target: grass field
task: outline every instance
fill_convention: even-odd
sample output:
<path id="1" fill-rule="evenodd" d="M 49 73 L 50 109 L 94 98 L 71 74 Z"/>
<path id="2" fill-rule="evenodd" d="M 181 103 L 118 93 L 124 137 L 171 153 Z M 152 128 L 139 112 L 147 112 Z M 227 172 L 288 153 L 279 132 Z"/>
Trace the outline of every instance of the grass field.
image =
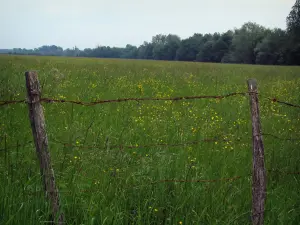
<path id="1" fill-rule="evenodd" d="M 62 207 L 68 224 L 227 224 L 251 224 L 251 194 L 252 144 L 249 98 L 245 96 L 235 96 L 220 100 L 206 99 L 178 101 L 136 101 L 85 106 L 63 103 L 43 103 L 49 142 L 49 148 L 60 194 Z M 24 73 L 28 70 L 37 70 L 42 88 L 42 97 L 86 101 L 134 97 L 170 97 L 196 95 L 219 95 L 235 92 L 247 92 L 247 78 L 257 78 L 260 95 L 260 107 L 263 133 L 270 133 L 283 138 L 300 138 L 300 109 L 274 103 L 265 97 L 274 97 L 300 105 L 300 67 L 288 67 L 216 64 L 152 61 L 12 56 L 0 56 L 0 101 L 26 99 L 25 78 Z M 32 137 L 27 105 L 23 103 L 0 106 L 0 224 L 47 224 L 49 211 L 40 180 L 38 163 Z M 300 224 L 300 174 L 286 174 L 286 172 L 300 172 L 300 141 L 280 140 L 266 135 L 264 141 L 267 172 L 267 197 L 265 217 L 265 224 Z M 141 146 L 151 144 L 173 144 L 201 140 L 205 138 L 225 138 L 229 141 L 200 142 L 196 145 L 167 147 L 161 146 L 130 149 L 111 149 L 113 145 Z M 206 180 L 236 177 L 241 178 L 230 181 L 204 182 L 156 182 L 165 179 L 188 180 Z"/>

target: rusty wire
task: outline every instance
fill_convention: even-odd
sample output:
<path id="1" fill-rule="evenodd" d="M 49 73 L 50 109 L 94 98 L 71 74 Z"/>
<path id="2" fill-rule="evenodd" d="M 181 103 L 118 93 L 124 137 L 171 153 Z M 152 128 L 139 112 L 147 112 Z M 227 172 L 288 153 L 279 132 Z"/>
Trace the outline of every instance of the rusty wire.
<path id="1" fill-rule="evenodd" d="M 278 169 L 270 169 L 266 171 L 268 171 L 268 172 L 281 174 L 292 175 L 300 175 L 300 171 L 281 171 Z"/>
<path id="2" fill-rule="evenodd" d="M 221 181 L 232 181 L 237 180 L 241 178 L 241 176 L 235 176 L 237 177 L 224 178 L 216 179 L 206 180 L 208 179 L 192 180 L 178 180 L 174 179 L 160 180 L 152 182 L 151 183 L 151 184 L 162 183 L 170 182 L 181 183 L 200 183 L 207 182 L 211 183 Z"/>
<path id="3" fill-rule="evenodd" d="M 98 148 L 102 149 L 106 148 L 113 149 L 121 149 L 119 150 L 128 149 L 137 149 L 141 148 L 158 147 L 177 147 L 189 145 L 196 145 L 202 142 L 211 142 L 222 141 L 226 142 L 230 140 L 222 138 L 221 138 L 205 138 L 205 139 L 194 141 L 179 143 L 170 144 L 166 143 L 158 143 L 143 145 L 113 145 L 105 147 L 106 146 L 86 145 L 78 145 L 66 143 L 59 141 L 55 140 L 54 142 L 52 139 L 52 142 L 61 144 L 65 146 L 66 147 L 72 147 L 82 149 L 94 149 Z"/>
<path id="4" fill-rule="evenodd" d="M 228 139 L 221 137 L 216 137 L 212 138 L 205 138 L 201 140 L 190 141 L 186 142 L 178 143 L 154 143 L 143 145 L 122 145 L 124 144 L 105 146 L 106 145 L 101 146 L 93 145 L 80 145 L 72 144 L 56 140 L 48 140 L 51 142 L 61 144 L 65 146 L 66 147 L 70 147 L 82 149 L 103 149 L 107 148 L 112 149 L 121 149 L 119 150 L 128 149 L 139 149 L 143 148 L 160 147 L 164 148 L 167 147 L 178 147 L 183 146 L 196 145 L 202 142 L 215 142 L 219 141 L 220 142 L 237 141 L 241 141 L 241 138 L 232 139 Z M 259 135 L 265 136 L 269 136 L 273 138 L 285 141 L 300 141 L 300 138 L 286 138 L 280 137 L 274 134 L 266 133 L 262 133 Z M 12 146 L 8 146 L 6 149 L 10 149 L 20 147 L 24 147 L 28 145 L 34 143 L 31 141 L 29 141 L 22 144 L 20 144 Z M 0 149 L 0 151 L 3 151 L 4 149 Z"/>
<path id="5" fill-rule="evenodd" d="M 205 138 L 201 140 L 192 141 L 179 143 L 155 143 L 143 145 L 122 145 L 124 144 L 116 145 L 101 146 L 93 145 L 77 145 L 64 142 L 55 140 L 53 141 L 52 139 L 52 142 L 58 143 L 63 145 L 66 147 L 72 147 L 82 149 L 95 149 L 97 148 L 102 149 L 106 148 L 113 149 L 121 149 L 119 150 L 128 149 L 137 149 L 141 148 L 160 147 L 177 147 L 189 145 L 196 145 L 202 142 L 215 142 L 219 141 L 222 142 L 235 141 L 239 141 L 243 140 L 239 137 L 233 140 L 234 139 L 228 139 L 221 137 L 215 137 L 213 138 Z M 262 133 L 259 135 L 265 136 L 269 136 L 280 140 L 289 141 L 299 141 L 300 139 L 300 138 L 286 138 L 280 137 L 276 135 L 268 133 Z"/>
<path id="6" fill-rule="evenodd" d="M 175 101 L 184 100 L 205 99 L 223 99 L 229 97 L 240 95 L 245 95 L 253 93 L 258 94 L 257 92 L 234 92 L 229 94 L 221 95 L 211 95 L 189 96 L 172 97 L 162 98 L 147 97 L 143 98 L 123 98 L 104 100 L 100 100 L 89 102 L 78 101 L 72 100 L 59 99 L 47 98 L 42 98 L 41 97 L 40 102 L 51 103 L 69 103 L 86 106 L 93 106 L 98 104 L 111 103 L 121 102 L 134 101 Z M 300 105 L 279 100 L 279 99 L 272 97 L 264 97 L 274 102 L 293 107 L 300 108 Z M 28 103 L 28 101 L 26 100 L 0 100 L 0 106 L 19 103 Z"/>
<path id="7" fill-rule="evenodd" d="M 186 180 L 170 179 L 160 180 L 149 182 L 143 185 L 153 185 L 161 183 L 209 183 L 224 182 L 235 181 L 240 179 L 243 177 L 247 177 L 252 176 L 251 172 L 248 176 L 236 176 L 227 178 L 211 179 L 204 179 Z M 273 173 L 289 175 L 300 175 L 300 172 L 298 171 L 291 172 L 281 171 L 278 169 L 269 169 L 266 171 Z M 77 192 L 84 193 L 94 193 L 98 190 L 90 188 L 92 189 L 82 189 L 77 191 Z M 71 191 L 59 191 L 60 193 L 69 194 L 74 193 Z M 43 191 L 42 189 L 41 191 L 32 192 L 26 193 L 30 195 L 36 194 Z M 136 186 L 129 186 L 132 188 L 140 187 L 135 185 Z"/>
<path id="8" fill-rule="evenodd" d="M 272 98 L 268 97 L 266 98 L 272 101 L 272 102 L 281 104 L 293 107 L 300 108 L 300 105 L 295 104 L 284 101 L 282 101 L 276 98 Z"/>
<path id="9" fill-rule="evenodd" d="M 11 104 L 22 103 L 26 103 L 26 100 L 0 100 L 0 106 L 8 105 Z"/>
<path id="10" fill-rule="evenodd" d="M 233 92 L 235 93 L 231 93 L 223 95 L 218 95 L 212 96 L 208 95 L 196 96 L 185 96 L 177 97 L 157 98 L 150 97 L 140 98 L 122 98 L 106 100 L 99 100 L 90 102 L 86 102 L 70 100 L 58 99 L 46 98 L 42 98 L 41 97 L 40 102 L 53 103 L 70 103 L 87 106 L 91 106 L 99 104 L 118 102 L 135 101 L 176 101 L 183 100 L 204 99 L 222 99 L 233 96 L 241 95 L 245 95 L 249 92 Z M 6 100 L 8 101 L 2 100 L 4 101 L 0 101 L 0 106 L 11 104 L 21 103 L 25 103 L 28 101 L 24 100 Z"/>
<path id="11" fill-rule="evenodd" d="M 299 141 L 300 139 L 300 138 L 283 138 L 273 134 L 267 133 L 263 133 L 260 135 L 264 136 L 268 136 L 272 137 L 276 139 L 287 141 Z"/>
<path id="12" fill-rule="evenodd" d="M 211 183 L 220 182 L 225 181 L 223 182 L 235 181 L 243 177 L 241 176 L 236 176 L 234 177 L 227 178 L 213 179 L 207 179 L 189 180 L 185 180 L 169 179 L 153 181 L 151 182 L 146 182 L 148 183 L 143 185 L 154 185 L 160 183 L 174 182 L 175 183 Z M 94 193 L 98 190 L 90 188 L 92 189 L 84 189 L 78 190 L 78 192 L 83 193 Z M 38 193 L 42 191 L 41 189 L 41 191 L 31 192 L 27 193 L 30 195 Z M 59 191 L 59 193 L 74 193 L 71 191 Z M 131 188 L 135 188 L 140 186 L 128 186 Z M 54 191 L 52 192 L 57 192 L 55 191 Z"/>
<path id="13" fill-rule="evenodd" d="M 232 93 L 224 95 L 208 96 L 209 95 L 195 96 L 189 96 L 177 97 L 157 98 L 148 97 L 144 98 L 123 98 L 107 100 L 99 100 L 91 102 L 72 101 L 68 100 L 58 100 L 46 98 L 42 98 L 41 101 L 46 102 L 51 102 L 70 103 L 77 104 L 87 106 L 91 106 L 99 104 L 109 103 L 116 102 L 135 101 L 175 101 L 184 100 L 203 99 L 222 99 L 233 96 L 241 95 L 245 95 L 248 93 L 244 92 L 244 93 L 237 92 L 233 93 Z"/>
<path id="14" fill-rule="evenodd" d="M 128 149 L 139 149 L 143 148 L 160 147 L 178 147 L 183 146 L 196 145 L 202 142 L 215 142 L 219 141 L 222 142 L 235 141 L 239 141 L 243 140 L 240 138 L 232 139 L 228 139 L 220 137 L 216 137 L 214 138 L 205 138 L 201 140 L 192 141 L 179 143 L 155 143 L 143 145 L 122 145 L 124 144 L 116 145 L 108 145 L 104 146 L 90 145 L 77 145 L 55 140 L 52 140 L 52 142 L 61 144 L 65 146 L 66 147 L 70 147 L 82 149 L 103 149 L 107 148 L 112 149 L 121 149 L 119 150 Z M 265 136 L 269 136 L 280 140 L 287 141 L 299 141 L 300 139 L 296 138 L 283 138 L 273 134 L 267 133 L 263 133 L 259 135 Z"/>
<path id="15" fill-rule="evenodd" d="M 6 150 L 15 148 L 24 147 L 29 146 L 27 145 L 34 143 L 31 141 L 29 141 L 22 144 L 19 144 L 11 146 L 9 146 L 5 148 L 0 149 L 0 151 L 6 151 Z"/>

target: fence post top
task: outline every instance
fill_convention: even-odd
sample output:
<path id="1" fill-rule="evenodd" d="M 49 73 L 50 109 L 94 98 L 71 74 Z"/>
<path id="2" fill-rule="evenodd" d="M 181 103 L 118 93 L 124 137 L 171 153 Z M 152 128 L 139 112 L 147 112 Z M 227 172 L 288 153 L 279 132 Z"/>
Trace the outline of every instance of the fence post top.
<path id="1" fill-rule="evenodd" d="M 251 78 L 247 80 L 249 90 L 252 91 L 258 90 L 257 89 L 257 83 L 256 79 L 252 78 Z"/>
<path id="2" fill-rule="evenodd" d="M 37 76 L 37 71 L 31 70 L 25 72 L 25 76 L 32 75 L 30 76 L 34 75 Z"/>
<path id="3" fill-rule="evenodd" d="M 41 96 L 41 90 L 38 78 L 38 75 L 36 71 L 26 71 L 25 74 L 26 83 L 27 91 L 29 98 L 33 96 L 31 96 L 32 94 Z M 30 102 L 32 103 L 35 102 L 31 100 Z"/>

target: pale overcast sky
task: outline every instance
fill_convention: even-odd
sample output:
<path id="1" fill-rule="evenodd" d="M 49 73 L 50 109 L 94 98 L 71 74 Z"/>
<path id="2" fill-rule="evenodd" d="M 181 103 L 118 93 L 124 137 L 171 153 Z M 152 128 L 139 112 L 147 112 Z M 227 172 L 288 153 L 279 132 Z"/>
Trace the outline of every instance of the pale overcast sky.
<path id="1" fill-rule="evenodd" d="M 286 18 L 295 2 L 295 0 L 174 0 L 60 0 L 0 0 L 0 27 L 1 31 L 0 40 L 0 48 L 11 48 L 15 47 L 30 48 L 53 44 L 58 45 L 64 48 L 76 46 L 82 49 L 88 47 L 92 48 L 97 45 L 124 46 L 128 44 L 140 45 L 145 41 L 150 41 L 155 34 L 177 34 L 183 39 L 196 33 L 221 32 L 241 26 L 245 22 L 251 21 L 270 28 L 286 28 Z"/>

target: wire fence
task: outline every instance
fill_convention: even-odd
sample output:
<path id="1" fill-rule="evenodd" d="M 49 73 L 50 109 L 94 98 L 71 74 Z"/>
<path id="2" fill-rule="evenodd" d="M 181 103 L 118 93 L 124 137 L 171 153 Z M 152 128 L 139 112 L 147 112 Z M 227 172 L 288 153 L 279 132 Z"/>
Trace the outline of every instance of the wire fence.
<path id="1" fill-rule="evenodd" d="M 254 181 L 253 188 L 256 184 L 256 194 L 260 195 L 259 199 L 256 199 L 253 208 L 253 218 L 258 215 L 256 206 L 263 208 L 265 199 L 262 194 L 263 188 L 265 184 L 264 171 L 265 171 L 263 155 L 261 156 L 261 152 L 263 153 L 263 144 L 261 138 L 263 136 L 268 136 L 277 139 L 287 141 L 299 141 L 300 138 L 284 138 L 274 134 L 258 132 L 254 133 L 254 130 L 260 130 L 260 119 L 258 113 L 258 96 L 261 95 L 257 93 L 256 83 L 252 81 L 248 83 L 249 92 L 234 92 L 222 95 L 210 95 L 188 96 L 172 97 L 156 98 L 152 97 L 140 98 L 123 98 L 103 100 L 99 100 L 88 102 L 50 98 L 42 98 L 35 91 L 39 89 L 33 81 L 37 78 L 35 74 L 27 74 L 26 79 L 30 76 L 32 76 L 31 80 L 26 80 L 28 95 L 28 99 L 22 100 L 0 100 L 0 106 L 4 106 L 13 104 L 26 103 L 31 107 L 30 111 L 31 115 L 30 117 L 33 133 L 38 129 L 42 129 L 43 131 L 44 118 L 37 118 L 41 121 L 34 121 L 34 115 L 33 111 L 36 110 L 36 115 L 40 115 L 41 107 L 33 108 L 32 105 L 36 103 L 68 103 L 85 106 L 91 106 L 108 103 L 116 103 L 134 101 L 138 102 L 143 101 L 178 101 L 185 100 L 208 99 L 214 99 L 219 100 L 237 96 L 250 96 L 253 133 L 252 140 L 253 138 L 253 163 L 261 167 L 258 169 L 254 167 L 254 171 L 247 176 L 252 176 Z M 223 137 L 216 137 L 212 138 L 205 138 L 200 140 L 190 141 L 179 143 L 157 143 L 141 145 L 125 145 L 121 144 L 117 145 L 108 145 L 104 146 L 90 145 L 75 145 L 71 143 L 63 142 L 54 140 L 53 142 L 62 144 L 66 147 L 87 148 L 93 148 L 126 149 L 133 149 L 159 147 L 175 147 L 191 145 L 196 145 L 202 142 L 210 142 L 225 141 L 223 142 L 234 141 Z M 152 185 L 162 183 L 206 183 L 225 182 L 236 181 L 246 176 L 234 176 L 234 177 L 214 179 L 198 179 L 194 180 L 168 179 L 153 181 L 146 185 Z M 273 97 L 263 97 L 269 101 L 290 107 L 300 108 L 300 105 L 281 100 Z M 281 171 L 277 169 L 269 169 L 268 172 L 273 173 L 289 175 L 298 175 L 300 172 L 295 171 L 289 172 Z M 43 156 L 48 156 L 41 154 L 42 150 L 38 148 L 44 144 L 42 137 L 35 137 L 35 143 L 40 141 L 40 145 L 36 143 L 37 153 Z M 57 192 L 54 182 L 51 190 L 46 190 L 46 192 Z M 80 190 L 80 192 L 93 192 L 93 190 Z M 54 180 L 54 175 L 50 173 L 50 180 Z M 40 160 L 47 162 L 47 159 L 40 158 Z M 32 126 L 34 123 L 38 123 L 37 127 Z M 45 129 L 42 133 L 46 134 Z M 14 146 L 15 147 L 21 147 L 18 145 Z M 45 168 L 41 168 L 41 169 L 46 171 Z M 72 193 L 67 191 L 64 193 Z M 241 138 L 236 139 L 241 141 Z M 9 149 L 5 147 L 5 150 Z M 51 168 L 50 164 L 48 168 Z"/>
<path id="2" fill-rule="evenodd" d="M 50 140 L 50 142 L 61 144 L 65 147 L 69 147 L 81 149 L 106 149 L 108 148 L 112 150 L 115 149 L 123 150 L 126 149 L 136 149 L 151 148 L 160 147 L 164 148 L 177 147 L 196 145 L 197 145 L 201 143 L 207 143 L 212 142 L 210 143 L 221 142 L 241 142 L 242 138 L 240 137 L 233 139 L 223 138 L 229 136 L 228 134 L 222 136 L 224 137 L 205 138 L 200 140 L 196 140 L 178 143 L 152 143 L 144 145 L 138 145 L 140 144 L 132 145 L 117 144 L 109 145 L 99 145 L 95 144 L 95 145 L 73 144 L 69 142 L 65 142 L 57 140 Z M 277 135 L 268 133 L 262 133 L 258 135 L 273 137 L 272 138 L 284 141 L 300 141 L 300 138 L 287 138 L 281 137 Z M 29 145 L 33 145 L 35 143 L 32 141 L 27 141 L 23 143 L 15 145 L 7 146 L 4 148 L 0 148 L 0 151 L 5 151 L 11 149 L 22 147 L 25 147 Z M 3 137 L 0 139 L 4 139 Z"/>
<path id="3" fill-rule="evenodd" d="M 52 140 L 52 142 L 56 143 L 61 144 L 66 147 L 69 147 L 81 149 L 112 149 L 110 150 L 117 149 L 121 150 L 128 149 L 136 149 L 151 148 L 160 147 L 164 148 L 177 147 L 188 146 L 197 145 L 201 143 L 207 143 L 212 142 L 210 143 L 223 142 L 231 142 L 229 143 L 237 142 L 241 142 L 242 138 L 239 137 L 234 139 L 230 139 L 221 137 L 215 137 L 213 138 L 206 138 L 199 140 L 190 141 L 178 143 L 154 143 L 143 145 L 135 144 L 137 145 L 125 145 L 121 144 L 117 145 L 101 145 L 101 146 L 94 144 L 96 145 L 71 144 L 73 143 L 64 142 L 56 140 Z M 268 133 L 263 133 L 259 135 L 266 136 L 270 136 L 270 137 L 284 141 L 300 141 L 300 138 L 286 138 L 280 137 L 276 135 Z"/>
<path id="4" fill-rule="evenodd" d="M 131 188 L 138 188 L 142 186 L 155 185 L 162 183 L 208 183 L 227 182 L 232 182 L 237 181 L 243 178 L 249 178 L 253 175 L 250 171 L 249 174 L 242 176 L 236 176 L 223 178 L 213 179 L 196 179 L 192 180 L 178 179 L 167 179 L 157 180 L 149 182 L 144 182 L 140 185 L 127 185 L 129 186 L 124 185 L 122 186 L 126 189 Z M 300 175 L 300 171 L 284 171 L 277 169 L 268 169 L 267 172 L 271 174 L 284 175 Z M 88 189 L 83 189 L 75 190 L 75 192 L 84 193 L 95 193 L 99 192 L 99 190 L 95 188 L 86 188 Z M 40 193 L 43 193 L 43 189 L 38 191 L 26 191 L 27 196 L 28 195 L 32 195 Z M 70 195 L 74 194 L 74 191 L 72 191 L 60 190 L 59 193 Z"/>
<path id="5" fill-rule="evenodd" d="M 6 151 L 10 149 L 20 148 L 21 147 L 25 147 L 31 144 L 34 144 L 33 141 L 26 141 L 28 142 L 24 142 L 23 144 L 18 144 L 10 146 L 5 146 L 5 148 L 0 148 L 0 151 Z"/>
<path id="6" fill-rule="evenodd" d="M 50 140 L 50 142 L 61 144 L 66 147 L 72 147 L 82 149 L 108 149 L 106 148 L 113 149 L 134 149 L 156 147 L 179 147 L 183 146 L 196 145 L 200 143 L 207 142 L 239 142 L 243 139 L 240 137 L 238 137 L 234 139 L 223 138 L 229 136 L 228 134 L 221 137 L 205 138 L 200 140 L 196 140 L 178 143 L 154 143 L 143 145 L 125 145 L 121 144 L 105 145 L 101 145 L 101 146 L 96 144 L 94 145 L 73 144 L 69 142 L 65 142 L 57 140 Z M 287 138 L 281 137 L 277 135 L 269 133 L 262 133 L 258 135 L 273 137 L 272 138 L 284 141 L 300 141 L 300 138 Z M 26 146 L 34 144 L 34 142 L 32 141 L 26 141 L 24 142 L 25 143 L 8 146 L 0 150 L 1 151 L 12 149 L 20 147 L 26 147 Z M 0 140 L 5 138 L 1 137 Z"/>
<path id="7" fill-rule="evenodd" d="M 116 99 L 100 100 L 88 102 L 69 100 L 64 99 L 44 98 L 40 98 L 40 102 L 49 103 L 69 103 L 86 106 L 92 106 L 100 104 L 111 103 L 134 101 L 140 102 L 141 101 L 176 101 L 185 100 L 208 99 L 217 99 L 219 100 L 235 96 L 245 96 L 252 93 L 263 96 L 263 95 L 260 94 L 256 92 L 233 92 L 228 94 L 222 95 L 211 95 L 189 96 L 170 97 L 164 98 L 155 98 L 151 97 L 141 98 L 120 98 Z M 269 97 L 263 97 L 274 103 L 282 104 L 288 106 L 298 108 L 300 108 L 300 105 L 277 99 L 279 98 Z M 28 100 L 24 99 L 25 100 L 0 100 L 0 106 L 3 106 L 12 104 L 25 103 L 29 103 Z"/>
<path id="8" fill-rule="evenodd" d="M 99 104 L 110 103 L 118 102 L 137 101 L 175 101 L 184 100 L 205 99 L 222 99 L 227 98 L 233 96 L 241 95 L 245 95 L 248 93 L 246 92 L 241 93 L 239 92 L 234 92 L 236 93 L 231 93 L 224 95 L 220 95 L 210 96 L 206 95 L 198 96 L 182 96 L 178 97 L 160 98 L 154 98 L 150 97 L 142 98 L 124 98 L 105 100 L 99 100 L 90 102 L 86 102 L 70 100 L 60 99 L 46 98 L 42 98 L 41 97 L 40 102 L 51 103 L 69 103 L 81 105 L 86 106 L 91 106 Z M 2 100 L 4 101 L 0 101 L 0 106 L 19 103 L 28 103 L 28 100 Z"/>
<path id="9" fill-rule="evenodd" d="M 265 136 L 269 136 L 279 140 L 286 141 L 300 141 L 300 138 L 284 138 L 273 134 L 267 133 L 262 133 L 261 135 Z"/>
<path id="10" fill-rule="evenodd" d="M 267 97 L 268 99 L 275 103 L 282 104 L 288 106 L 295 107 L 296 108 L 300 108 L 300 105 L 295 104 L 284 101 L 278 100 L 277 98 L 273 98 Z"/>
<path id="11" fill-rule="evenodd" d="M 40 102 L 51 103 L 69 103 L 81 105 L 86 106 L 91 106 L 99 104 L 119 102 L 134 101 L 175 101 L 184 100 L 207 99 L 222 99 L 234 96 L 240 95 L 244 96 L 250 93 L 254 93 L 259 94 L 256 92 L 234 92 L 229 94 L 221 95 L 212 95 L 192 96 L 188 96 L 168 98 L 125 98 L 106 100 L 100 100 L 91 102 L 87 102 L 68 100 L 61 99 L 43 98 L 40 99 Z M 175 147 L 189 145 L 195 145 L 201 142 L 229 141 L 228 139 L 220 138 L 206 138 L 208 139 L 199 140 L 188 142 L 183 143 L 165 144 L 159 143 L 159 144 L 135 145 L 128 145 L 130 146 L 122 145 L 111 145 L 109 149 L 125 149 L 123 148 L 132 149 L 140 148 L 157 147 Z M 267 99 L 275 103 L 283 104 L 287 106 L 293 107 L 300 108 L 300 105 L 298 105 L 291 103 L 279 100 L 277 98 L 265 97 Z M 0 100 L 0 106 L 11 105 L 9 104 L 26 103 L 30 103 L 26 100 Z M 270 136 L 277 139 L 287 141 L 296 141 L 300 140 L 300 138 L 284 138 L 277 136 L 273 134 L 263 133 L 259 135 Z M 59 142 L 65 146 L 80 148 L 103 148 L 103 146 L 80 146 L 68 143 Z M 26 143 L 26 144 L 14 146 L 8 148 L 22 147 L 30 143 Z M 4 151 L 4 149 L 0 149 L 0 151 Z"/>
<path id="12" fill-rule="evenodd" d="M 172 147 L 178 147 L 185 146 L 196 145 L 202 142 L 210 142 L 223 141 L 225 142 L 230 140 L 228 139 L 223 139 L 213 138 L 209 139 L 207 138 L 205 139 L 192 141 L 179 143 L 155 143 L 143 145 L 121 145 L 123 144 L 115 145 L 108 145 L 104 146 L 92 145 L 78 145 L 64 142 L 58 141 L 52 141 L 54 142 L 62 144 L 66 147 L 71 147 L 85 149 L 93 149 L 97 148 L 102 149 L 108 149 L 106 148 L 113 149 L 121 149 L 119 150 L 128 149 L 138 149 L 156 147 L 161 147 L 165 148 Z"/>
<path id="13" fill-rule="evenodd" d="M 142 186 L 156 185 L 162 183 L 207 183 L 226 182 L 230 182 L 238 180 L 242 178 L 244 176 L 235 176 L 233 177 L 224 178 L 214 179 L 206 179 L 188 180 L 168 179 L 162 180 L 158 180 L 149 182 L 145 182 L 141 185 L 134 185 L 122 186 L 126 189 L 131 189 L 138 188 Z M 76 192 L 85 193 L 95 193 L 99 192 L 99 190 L 95 188 L 90 188 L 88 189 L 84 189 L 76 190 Z M 27 195 L 31 195 L 38 194 L 43 192 L 43 190 L 38 190 L 40 191 L 27 191 L 26 193 Z M 74 194 L 74 191 L 59 191 L 59 193 L 68 194 Z M 52 191 L 55 192 L 57 191 Z"/>

